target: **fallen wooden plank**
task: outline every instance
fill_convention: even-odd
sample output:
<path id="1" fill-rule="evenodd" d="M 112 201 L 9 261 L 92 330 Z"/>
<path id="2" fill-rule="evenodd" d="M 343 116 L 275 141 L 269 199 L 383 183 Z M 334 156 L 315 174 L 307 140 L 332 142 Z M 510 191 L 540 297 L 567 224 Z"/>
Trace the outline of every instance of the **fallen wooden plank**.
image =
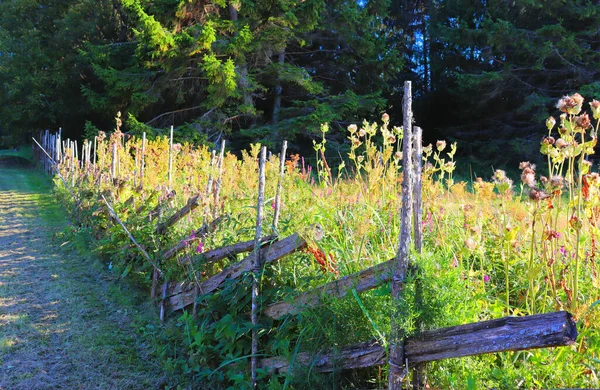
<path id="1" fill-rule="evenodd" d="M 572 345 L 576 341 L 577 335 L 576 325 L 569 312 L 555 312 L 522 317 L 509 317 L 423 332 L 418 336 L 407 338 L 405 346 L 405 356 L 411 364 L 445 359 L 499 352 L 524 350 Z M 334 370 L 352 369 L 383 365 L 387 363 L 385 347 L 375 341 L 361 343 L 341 348 L 337 351 L 325 351 L 316 356 L 302 352 L 296 356 L 295 364 L 312 366 L 314 370 L 321 372 L 330 372 Z M 286 358 L 274 357 L 261 360 L 261 367 L 282 373 L 290 368 Z M 363 354 L 358 353 L 362 348 Z"/>
<path id="2" fill-rule="evenodd" d="M 240 262 L 236 263 L 204 281 L 200 284 L 199 289 L 201 294 L 206 294 L 215 290 L 227 280 L 238 278 L 244 273 L 252 270 L 252 265 L 257 252 L 253 252 Z M 276 242 L 269 246 L 261 248 L 260 253 L 265 264 L 276 261 L 292 253 L 304 248 L 308 243 L 296 233 L 295 234 Z M 176 311 L 192 304 L 195 296 L 193 284 L 179 284 L 180 293 L 167 298 L 167 304 L 170 311 Z"/>
<path id="3" fill-rule="evenodd" d="M 300 312 L 304 309 L 320 305 L 322 302 L 322 297 L 331 298 L 342 298 L 354 289 L 360 293 L 375 288 L 380 285 L 391 280 L 395 260 L 390 260 L 350 275 L 349 275 L 314 289 L 305 292 L 296 297 L 290 302 L 284 300 L 268 306 L 263 310 L 263 314 L 274 319 L 279 319 L 288 314 L 296 314 Z"/>
<path id="4" fill-rule="evenodd" d="M 157 225 L 156 229 L 156 233 L 160 234 L 164 234 L 168 228 L 176 223 L 192 211 L 199 206 L 199 201 L 200 195 L 196 195 L 188 200 L 185 206 L 184 206 L 178 211 L 170 217 L 164 222 Z"/>
<path id="5" fill-rule="evenodd" d="M 331 351 L 324 351 L 315 355 L 304 353 L 297 354 L 294 363 L 296 366 L 305 367 L 310 367 L 314 371 L 324 373 L 342 369 L 353 369 L 371 367 L 384 365 L 387 361 L 387 356 L 385 348 L 375 341 L 371 341 L 352 345 L 333 352 Z M 289 363 L 287 358 L 279 357 L 263 359 L 259 362 L 260 368 L 265 368 L 275 372 L 286 372 L 289 368 Z"/>

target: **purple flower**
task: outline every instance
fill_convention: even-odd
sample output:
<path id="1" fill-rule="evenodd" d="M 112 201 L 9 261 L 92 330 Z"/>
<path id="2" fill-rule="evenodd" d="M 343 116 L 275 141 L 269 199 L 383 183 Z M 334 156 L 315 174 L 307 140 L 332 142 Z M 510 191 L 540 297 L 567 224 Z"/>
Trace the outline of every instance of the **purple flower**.
<path id="1" fill-rule="evenodd" d="M 491 280 L 490 279 L 489 275 L 484 275 L 483 281 L 484 279 L 484 283 L 487 283 Z"/>
<path id="2" fill-rule="evenodd" d="M 200 242 L 197 247 L 196 250 L 197 253 L 202 253 L 204 248 L 204 246 L 202 242 Z"/>
<path id="3" fill-rule="evenodd" d="M 276 203 L 273 201 L 271 204 L 271 208 L 274 210 L 276 207 Z"/>
<path id="4" fill-rule="evenodd" d="M 566 256 L 566 252 L 567 253 L 564 245 L 562 246 L 561 246 L 559 250 L 562 255 L 565 256 Z"/>
<path id="5" fill-rule="evenodd" d="M 196 232 L 192 231 L 189 237 L 191 239 L 195 239 L 196 237 L 195 233 Z"/>

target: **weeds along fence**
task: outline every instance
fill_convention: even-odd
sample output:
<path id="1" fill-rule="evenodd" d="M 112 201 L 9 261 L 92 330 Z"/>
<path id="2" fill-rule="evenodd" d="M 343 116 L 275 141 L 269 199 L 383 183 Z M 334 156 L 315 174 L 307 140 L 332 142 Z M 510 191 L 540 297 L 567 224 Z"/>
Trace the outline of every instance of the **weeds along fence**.
<path id="1" fill-rule="evenodd" d="M 313 177 L 296 155 L 286 161 L 287 142 L 283 143 L 279 156 L 267 157 L 267 148 L 254 146 L 241 163 L 225 153 L 225 141 L 221 143 L 218 151 L 173 144 L 173 129 L 169 138 L 152 141 L 127 136 L 118 129 L 109 137 L 102 133 L 92 141 L 77 145 L 76 141 L 62 140 L 60 134 L 40 133 L 36 155 L 47 173 L 54 172 L 71 194 L 79 219 L 94 218 L 95 228 L 121 237 L 121 244 L 104 243 L 110 253 L 124 258 L 123 275 L 136 268 L 149 276 L 150 296 L 159 304 L 161 320 L 175 312 L 189 310 L 194 319 L 202 308 L 202 299 L 227 285 L 251 290 L 250 310 L 244 314 L 250 319 L 250 353 L 246 358 L 252 386 L 258 386 L 265 373 L 290 373 L 294 367 L 310 366 L 312 371 L 322 373 L 379 366 L 388 366 L 388 389 L 407 387 L 410 375 L 414 389 L 425 386 L 423 364 L 436 360 L 497 352 L 569 345 L 576 341 L 577 331 L 571 315 L 563 312 L 504 318 L 410 334 L 402 328 L 405 303 L 404 293 L 407 283 L 414 283 L 417 295 L 420 287 L 419 264 L 413 260 L 422 249 L 422 130 L 412 125 L 410 82 L 405 83 L 403 133 L 384 129 L 384 150 L 378 152 L 368 140 L 369 127 L 365 132 L 366 160 L 353 156 L 359 174 L 361 168 L 390 181 L 390 210 L 397 210 L 396 193 L 401 182 L 401 211 L 397 246 L 384 241 L 388 253 L 394 253 L 392 258 L 339 277 L 341 261 L 318 247 L 328 229 L 318 222 L 296 217 L 304 210 L 297 210 L 293 218 L 282 217 L 283 204 L 293 208 L 295 195 L 285 188 L 302 188 L 316 198 L 333 196 L 334 176 L 324 156 L 325 139 L 315 146 L 318 163 Z M 271 356 L 262 348 L 270 336 L 260 330 L 263 319 L 275 322 L 348 296 L 360 294 L 391 283 L 392 306 L 390 336 L 379 334 L 376 338 L 331 349 L 323 348 L 316 353 L 301 351 L 299 343 L 291 356 Z M 272 266 L 296 253 L 310 253 L 318 267 L 331 281 L 272 299 L 263 295 L 264 285 L 278 284 L 278 279 L 265 273 L 266 265 Z M 226 239 L 215 239 L 215 232 L 225 227 L 236 226 Z M 315 176 L 324 183 L 320 193 L 306 184 Z M 177 227 L 185 220 L 192 226 L 198 219 L 203 222 L 190 230 Z M 393 153 L 393 146 L 400 143 L 394 135 L 402 138 L 402 156 Z M 141 255 L 141 260 L 133 261 L 132 244 Z M 342 195 L 350 198 L 369 194 L 360 192 Z M 244 212 L 236 215 L 231 203 Z M 226 176 L 224 171 L 238 174 Z M 197 165 L 206 167 L 199 172 Z"/>

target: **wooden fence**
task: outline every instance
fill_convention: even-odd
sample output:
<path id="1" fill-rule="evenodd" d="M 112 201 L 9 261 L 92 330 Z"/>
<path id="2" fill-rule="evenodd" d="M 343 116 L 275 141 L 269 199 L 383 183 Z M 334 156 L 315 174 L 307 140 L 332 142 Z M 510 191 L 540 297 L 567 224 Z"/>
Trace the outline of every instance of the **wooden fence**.
<path id="1" fill-rule="evenodd" d="M 259 307 L 259 285 L 262 267 L 307 247 L 307 240 L 318 240 L 322 234 L 319 226 L 313 226 L 303 235 L 296 233 L 286 237 L 263 236 L 261 231 L 264 199 L 264 176 L 266 149 L 262 148 L 259 163 L 259 190 L 257 204 L 257 223 L 255 239 L 211 250 L 203 254 L 203 262 L 211 263 L 245 253 L 246 257 L 211 276 L 193 281 L 165 281 L 159 266 L 136 241 L 105 198 L 107 209 L 154 268 L 151 297 L 159 303 L 161 319 L 173 312 L 191 308 L 195 315 L 198 295 L 214 292 L 226 281 L 241 280 L 242 275 L 251 273 L 253 277 L 251 320 L 254 325 L 260 316 L 280 319 L 323 304 L 333 299 L 367 291 L 386 283 L 391 283 L 394 306 L 397 310 L 402 304 L 402 292 L 408 274 L 418 266 L 410 258 L 409 248 L 413 245 L 418 253 L 422 247 L 421 224 L 421 129 L 412 126 L 410 82 L 405 82 L 403 173 L 401 229 L 397 257 L 283 300 Z M 414 369 L 412 386 L 416 388 L 424 387 L 421 371 L 423 363 L 443 359 L 498 352 L 570 345 L 575 342 L 577 335 L 575 323 L 568 312 L 559 312 L 521 317 L 508 317 L 425 332 L 409 337 L 397 326 L 399 311 L 394 310 L 388 348 L 374 340 L 330 350 L 323 350 L 316 355 L 300 352 L 295 359 L 295 365 L 311 365 L 317 372 L 326 372 L 389 365 L 389 389 L 399 389 L 407 385 L 408 369 Z M 47 131 L 40 134 L 36 156 L 49 174 L 53 169 L 68 189 L 75 183 L 76 173 L 94 166 L 96 158 L 96 143 L 85 142 L 78 157 L 76 141 L 62 140 L 60 134 L 51 134 Z M 288 372 L 291 363 L 284 357 L 258 358 L 259 340 L 257 333 L 253 332 L 251 367 L 253 382 L 256 386 L 256 369 L 261 368 L 276 372 Z M 199 194 L 190 198 L 182 208 L 156 226 L 156 234 L 164 234 L 179 221 L 199 206 Z M 215 178 L 209 176 L 208 191 L 217 187 L 217 198 L 225 144 L 222 142 L 219 157 L 213 151 L 213 163 L 220 175 Z M 212 221 L 193 232 L 196 237 L 205 237 L 226 217 L 214 212 Z M 187 247 L 187 239 L 183 239 L 161 253 L 161 261 L 173 258 Z M 279 184 L 276 199 L 274 226 L 279 216 L 281 188 Z M 116 141 L 113 147 L 111 178 L 116 179 Z M 140 179 L 144 174 L 144 135 L 139 165 Z M 286 146 L 285 142 L 281 152 L 280 182 L 283 175 Z M 58 163 L 67 170 L 64 176 L 57 167 Z M 172 160 L 169 156 L 169 172 L 172 168 Z M 194 261 L 189 258 L 183 258 L 184 262 Z M 159 207 L 150 213 L 160 212 Z"/>

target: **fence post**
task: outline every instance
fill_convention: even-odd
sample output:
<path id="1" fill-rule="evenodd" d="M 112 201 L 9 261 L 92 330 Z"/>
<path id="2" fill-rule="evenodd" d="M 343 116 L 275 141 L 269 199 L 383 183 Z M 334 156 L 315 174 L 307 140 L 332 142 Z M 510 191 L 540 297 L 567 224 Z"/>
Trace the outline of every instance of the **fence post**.
<path id="1" fill-rule="evenodd" d="M 282 145 L 280 156 L 280 167 L 279 178 L 276 196 L 275 201 L 275 206 L 273 222 L 273 227 L 276 232 L 277 230 L 278 222 L 280 213 L 281 201 L 281 194 L 283 185 L 285 165 L 287 145 L 287 141 L 285 139 Z"/>
<path id="2" fill-rule="evenodd" d="M 251 375 L 252 387 L 256 389 L 257 383 L 256 373 L 258 366 L 258 331 L 257 329 L 259 313 L 259 292 L 260 274 L 262 266 L 262 260 L 260 254 L 261 237 L 262 233 L 263 209 L 265 185 L 266 158 L 267 150 L 263 145 L 261 152 L 259 162 L 259 181 L 257 207 L 257 214 L 255 238 L 254 249 L 252 288 L 251 319 L 253 328 L 252 331 L 251 354 Z"/>
<path id="3" fill-rule="evenodd" d="M 116 139 L 113 143 L 112 157 L 111 174 L 111 179 L 114 181 L 116 177 L 117 161 L 117 142 Z"/>
<path id="4" fill-rule="evenodd" d="M 170 129 L 169 151 L 168 172 L 168 179 L 169 187 L 173 186 L 172 185 L 172 167 L 173 147 L 173 124 Z"/>
<path id="5" fill-rule="evenodd" d="M 145 156 L 146 136 L 146 132 L 143 132 L 142 141 L 141 159 L 140 172 L 140 185 L 143 186 L 143 182 L 145 167 Z"/>
<path id="6" fill-rule="evenodd" d="M 216 187 L 214 196 L 215 202 L 214 200 L 213 218 L 216 218 L 218 215 L 219 206 L 220 192 L 222 183 L 223 167 L 224 154 L 226 141 L 222 140 L 220 152 L 218 162 L 218 177 L 216 183 Z"/>
<path id="7" fill-rule="evenodd" d="M 403 113 L 404 140 L 403 145 L 403 168 L 401 226 L 400 240 L 393 273 L 391 289 L 393 304 L 391 323 L 391 336 L 389 362 L 389 390 L 398 390 L 402 388 L 402 383 L 407 371 L 407 367 L 404 363 L 404 347 L 405 331 L 398 326 L 401 322 L 402 294 L 405 284 L 409 260 L 409 252 L 411 240 L 412 212 L 413 173 L 412 162 L 413 157 L 412 146 L 413 138 L 412 134 L 411 81 L 405 81 L 404 86 Z"/>
<path id="8" fill-rule="evenodd" d="M 421 254 L 423 245 L 422 230 L 422 128 L 415 126 L 413 135 L 414 139 L 413 150 L 414 180 L 414 194 L 413 205 L 414 227 L 414 244 L 416 253 Z M 413 389 L 421 389 L 424 385 L 425 379 L 423 374 L 426 363 L 419 363 L 414 366 L 412 380 Z M 422 307 L 422 286 L 421 281 L 418 277 L 415 282 L 415 291 L 417 308 Z M 418 319 L 417 328 L 421 327 Z"/>

